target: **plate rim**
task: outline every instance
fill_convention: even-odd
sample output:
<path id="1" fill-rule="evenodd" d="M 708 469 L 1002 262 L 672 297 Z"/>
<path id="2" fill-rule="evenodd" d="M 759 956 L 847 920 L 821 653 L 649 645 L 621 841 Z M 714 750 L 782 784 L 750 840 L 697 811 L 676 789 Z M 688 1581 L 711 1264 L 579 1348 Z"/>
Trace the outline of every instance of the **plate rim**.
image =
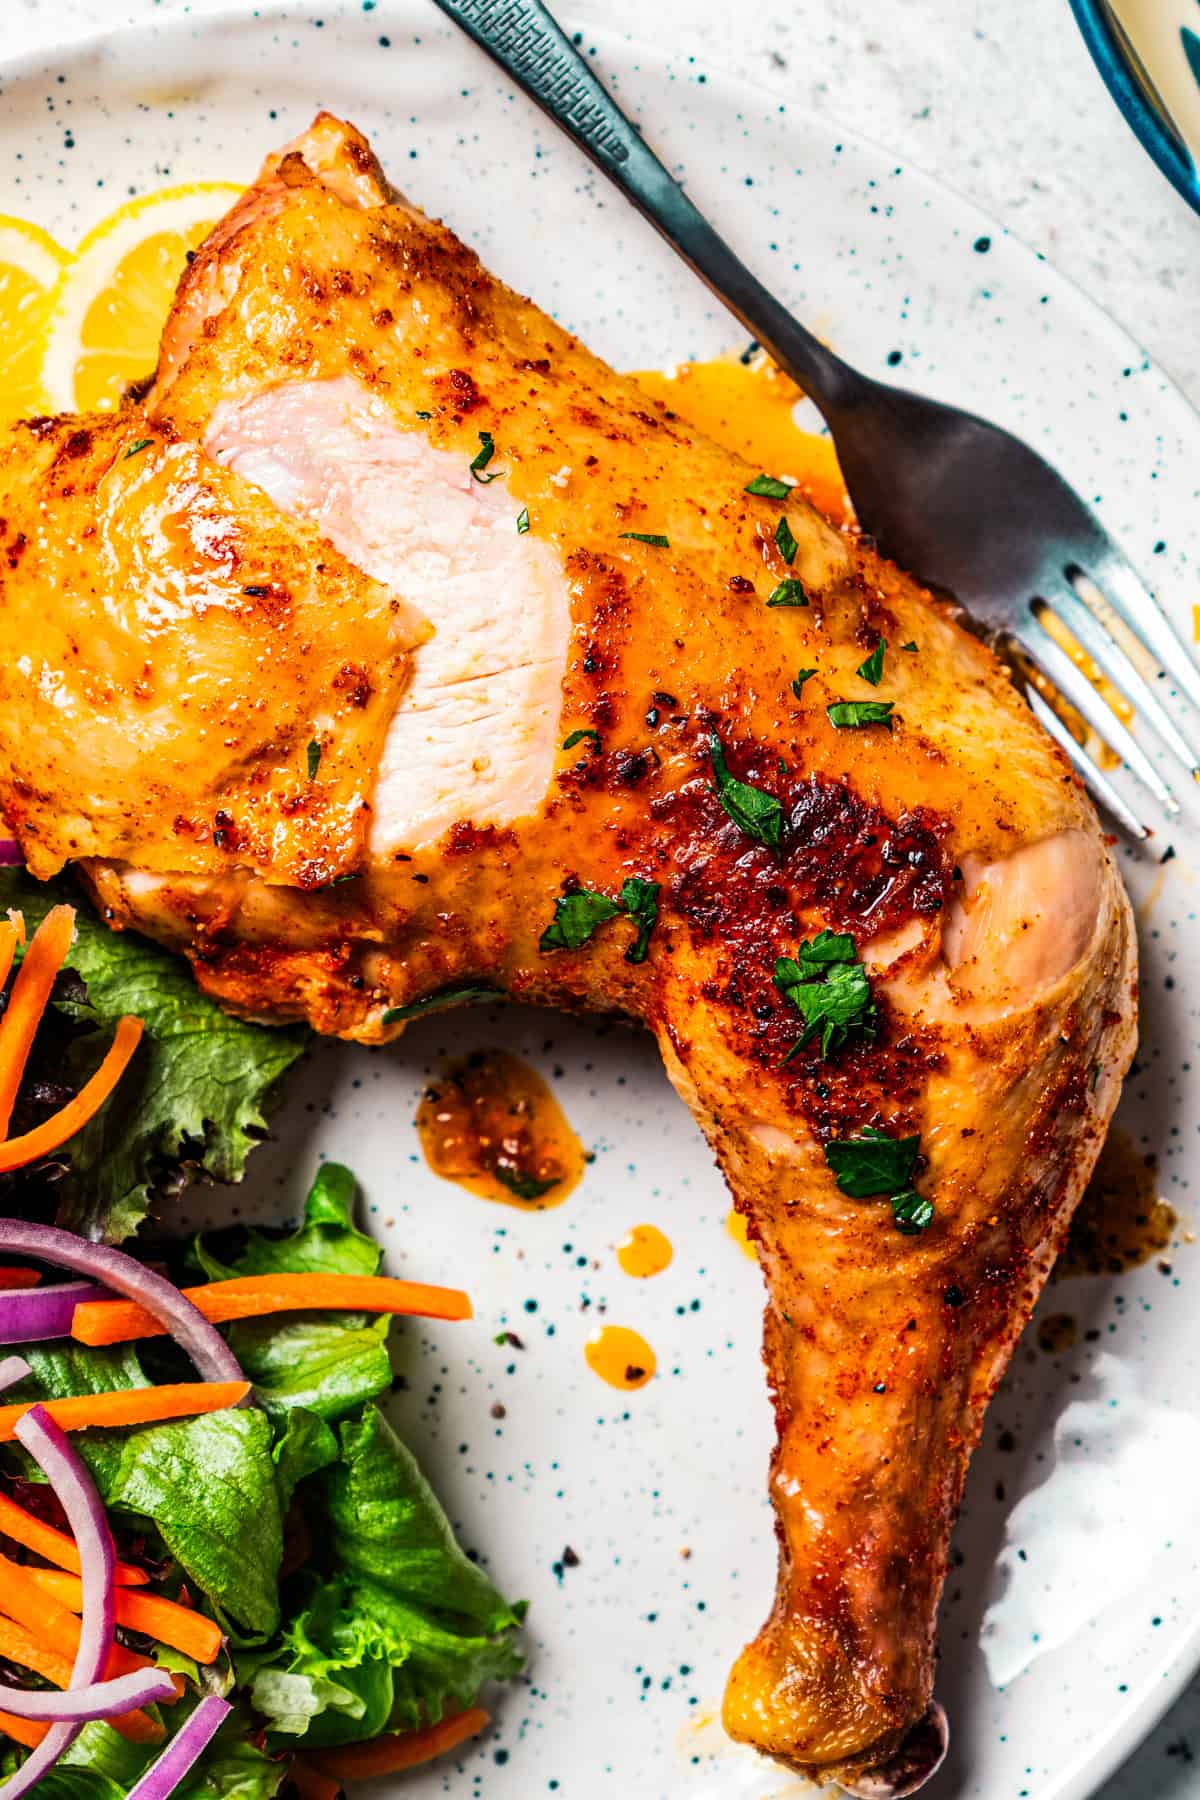
<path id="1" fill-rule="evenodd" d="M 232 0 L 197 15 L 185 10 L 124 21 L 9 55 L 0 52 L 0 97 L 16 85 L 37 80 L 50 65 L 87 64 L 138 40 L 153 42 L 159 55 L 177 55 L 196 39 L 230 32 L 264 34 L 289 21 L 363 23 L 359 0 Z M 1200 452 L 1200 395 L 1193 401 L 1157 359 L 1075 279 L 1059 270 L 1044 254 L 958 186 L 907 157 L 899 158 L 886 144 L 826 113 L 806 114 L 807 122 L 828 135 L 830 143 L 844 143 L 883 163 L 902 164 L 906 175 L 973 226 L 984 225 L 1012 251 L 1024 268 L 1044 267 L 1058 290 L 1110 346 L 1138 359 L 1158 383 L 1151 405 L 1177 412 L 1180 432 L 1193 435 Z M 1111 1735 L 1086 1747 L 1056 1775 L 1049 1800 L 1089 1800 L 1140 1746 L 1200 1671 L 1200 1616 L 1165 1665 L 1147 1673 L 1123 1722 Z M 568 6 L 557 17 L 565 31 L 579 30 L 602 51 L 603 67 L 622 73 L 621 62 L 632 63 L 636 74 L 646 65 L 665 70 L 689 56 L 685 43 L 670 47 L 590 20 L 578 20 Z M 750 118 L 760 116 L 764 94 L 778 99 L 781 111 L 790 110 L 789 97 L 775 84 L 760 89 L 704 55 L 705 94 L 731 101 Z M 388 26 L 431 27 L 453 43 L 455 25 L 425 0 L 389 0 Z M 464 37 L 464 44 L 476 59 L 486 55 Z M 520 98 L 538 118 L 534 101 Z"/>
<path id="2" fill-rule="evenodd" d="M 1192 209 L 1200 214 L 1200 176 L 1190 155 L 1174 138 L 1146 98 L 1131 69 L 1130 58 L 1123 50 L 1115 27 L 1107 17 L 1105 8 L 1094 0 L 1068 0 L 1074 17 L 1098 72 L 1124 120 L 1155 165 Z"/>

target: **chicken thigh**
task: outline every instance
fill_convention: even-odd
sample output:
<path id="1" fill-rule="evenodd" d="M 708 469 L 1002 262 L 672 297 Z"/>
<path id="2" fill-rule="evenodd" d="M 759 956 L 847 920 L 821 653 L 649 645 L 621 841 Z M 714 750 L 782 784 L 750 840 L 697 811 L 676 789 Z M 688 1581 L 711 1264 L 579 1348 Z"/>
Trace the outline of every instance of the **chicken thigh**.
<path id="1" fill-rule="evenodd" d="M 871 1794 L 907 1793 L 935 1764 L 944 1733 L 932 1700 L 935 1615 L 964 1474 L 988 1402 L 1053 1260 L 1116 1103 L 1135 1037 L 1135 948 L 1129 907 L 1089 801 L 989 650 L 914 582 L 670 414 L 490 275 L 453 235 L 394 194 L 355 129 L 325 116 L 263 171 L 184 275 L 149 396 L 110 420 L 36 420 L 7 432 L 0 457 L 0 803 L 36 874 L 77 862 L 113 925 L 146 932 L 190 956 L 201 985 L 238 1012 L 378 1044 L 401 1030 L 397 1009 L 470 985 L 553 1006 L 620 1011 L 654 1031 L 671 1078 L 707 1134 L 759 1250 L 767 1288 L 765 1359 L 779 1434 L 770 1477 L 780 1552 L 771 1615 L 733 1667 L 723 1714 L 729 1732 L 806 1774 Z"/>

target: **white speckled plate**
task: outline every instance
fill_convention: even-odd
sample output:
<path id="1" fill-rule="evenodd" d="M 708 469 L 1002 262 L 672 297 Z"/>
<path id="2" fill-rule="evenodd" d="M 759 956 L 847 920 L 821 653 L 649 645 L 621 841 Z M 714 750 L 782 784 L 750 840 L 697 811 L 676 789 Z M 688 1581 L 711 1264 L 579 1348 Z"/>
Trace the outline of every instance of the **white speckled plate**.
<path id="1" fill-rule="evenodd" d="M 758 1361 L 758 1271 L 721 1229 L 728 1201 L 698 1136 L 641 1037 L 537 1014 L 484 1009 L 415 1027 L 402 1046 L 377 1055 L 327 1045 L 316 1052 L 237 1206 L 277 1216 L 295 1203 L 319 1154 L 341 1156 L 360 1172 L 391 1269 L 466 1284 L 477 1299 L 477 1323 L 406 1331 L 397 1414 L 465 1534 L 509 1591 L 531 1598 L 529 1683 L 500 1698 L 493 1734 L 403 1786 L 417 1798 L 447 1791 L 489 1799 L 756 1800 L 802 1792 L 804 1785 L 726 1743 L 714 1719 L 728 1662 L 769 1605 L 775 1549 L 763 1486 L 771 1424 Z M 1078 1347 L 1055 1357 L 1024 1347 L 992 1411 L 970 1484 L 944 1616 L 940 1691 L 952 1715 L 956 1748 L 928 1800 L 1082 1800 L 1139 1740 L 1200 1660 L 1200 1347 L 1194 1320 L 1199 1273 L 1188 1230 L 1197 1171 L 1195 880 L 1195 822 L 1126 864 L 1144 932 L 1145 1048 L 1121 1115 L 1127 1131 L 1161 1158 L 1163 1191 L 1183 1221 L 1166 1267 L 1056 1287 L 1047 1308 L 1080 1319 Z M 715 353 L 738 338 L 719 308 L 590 168 L 421 0 L 331 4 L 153 26 L 0 72 L 0 209 L 36 218 L 70 244 L 126 194 L 193 177 L 249 178 L 263 152 L 304 125 L 318 104 L 346 112 L 369 132 L 397 181 L 477 246 L 493 267 L 626 367 Z M 783 296 L 869 370 L 887 370 L 1020 429 L 1060 463 L 1154 580 L 1190 640 L 1200 549 L 1200 424 L 1165 379 L 1088 301 L 963 203 L 874 148 L 685 60 L 644 59 L 635 44 L 588 38 L 588 52 L 704 206 Z M 499 1042 L 527 1055 L 550 1079 L 595 1158 L 581 1189 L 561 1209 L 532 1215 L 489 1205 L 435 1179 L 421 1161 L 411 1119 L 422 1083 L 444 1053 Z M 582 1346 L 600 1311 L 646 1334 L 660 1359 L 657 1380 L 628 1396 L 604 1387 L 585 1365 Z M 664 1228 L 677 1251 L 668 1272 L 640 1283 L 619 1271 L 613 1246 L 642 1220 Z M 493 1343 L 502 1327 L 518 1331 L 523 1351 Z"/>

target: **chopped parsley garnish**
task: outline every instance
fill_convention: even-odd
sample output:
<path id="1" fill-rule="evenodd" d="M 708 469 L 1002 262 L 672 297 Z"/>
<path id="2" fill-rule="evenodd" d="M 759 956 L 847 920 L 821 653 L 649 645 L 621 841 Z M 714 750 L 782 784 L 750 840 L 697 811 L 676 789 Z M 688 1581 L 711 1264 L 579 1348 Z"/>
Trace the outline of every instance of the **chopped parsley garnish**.
<path id="1" fill-rule="evenodd" d="M 755 841 L 774 849 L 780 849 L 782 839 L 783 817 L 781 804 L 773 795 L 742 782 L 730 774 L 722 745 L 715 732 L 710 735 L 710 753 L 717 793 L 724 810 L 744 834 Z"/>
<path id="2" fill-rule="evenodd" d="M 902 651 L 910 653 L 916 653 L 919 647 L 915 641 L 911 640 L 899 646 Z"/>
<path id="3" fill-rule="evenodd" d="M 886 648 L 886 641 L 882 637 L 870 654 L 858 667 L 856 672 L 858 676 L 874 686 L 878 686 L 882 678 Z"/>
<path id="4" fill-rule="evenodd" d="M 933 1202 L 910 1188 L 900 1194 L 892 1196 L 893 1217 L 899 1230 L 906 1235 L 915 1235 L 922 1231 L 931 1223 L 934 1216 Z"/>
<path id="5" fill-rule="evenodd" d="M 572 731 L 563 742 L 562 748 L 569 751 L 586 739 L 591 739 L 598 755 L 602 749 L 602 742 L 599 732 L 594 728 L 578 728 Z"/>
<path id="6" fill-rule="evenodd" d="M 135 441 L 124 451 L 122 460 L 128 459 L 142 452 L 147 448 L 151 446 L 154 440 L 150 438 L 143 438 Z"/>
<path id="7" fill-rule="evenodd" d="M 560 949 L 576 949 L 588 942 L 598 927 L 623 914 L 637 927 L 637 936 L 626 952 L 626 961 L 639 964 L 645 960 L 651 936 L 657 922 L 660 884 L 637 877 L 628 877 L 624 881 L 617 901 L 592 890 L 580 890 L 555 900 L 555 917 L 543 933 L 538 946 L 542 952 Z"/>
<path id="8" fill-rule="evenodd" d="M 781 957 L 776 962 L 773 981 L 783 997 L 803 1015 L 806 1028 L 791 1055 L 818 1033 L 821 1037 L 821 1056 L 826 1058 L 853 1037 L 873 1037 L 877 1016 L 866 971 L 857 954 L 853 936 L 824 930 L 815 938 L 799 945 L 795 958 Z"/>
<path id="9" fill-rule="evenodd" d="M 801 699 L 803 689 L 806 683 L 818 673 L 816 669 L 802 669 L 798 670 L 797 674 L 791 684 L 791 690 L 797 699 Z"/>
<path id="10" fill-rule="evenodd" d="M 474 479 L 483 484 L 487 484 L 498 478 L 502 471 L 484 473 L 496 452 L 492 433 L 481 430 L 478 434 L 481 448 L 468 466 Z"/>
<path id="11" fill-rule="evenodd" d="M 599 926 L 619 915 L 620 908 L 618 903 L 605 895 L 591 890 L 582 889 L 556 898 L 553 922 L 542 932 L 538 947 L 543 953 L 554 950 L 578 949 L 588 942 Z"/>
<path id="12" fill-rule="evenodd" d="M 771 594 L 766 603 L 768 607 L 776 608 L 785 607 L 808 607 L 809 599 L 804 585 L 798 578 L 790 577 L 781 581 Z"/>
<path id="13" fill-rule="evenodd" d="M 539 1199 L 560 1183 L 562 1176 L 542 1178 L 526 1174 L 504 1163 L 499 1163 L 490 1170 L 497 1181 L 517 1198 L 528 1201 Z"/>
<path id="14" fill-rule="evenodd" d="M 433 412 L 426 410 L 417 410 L 415 415 L 418 419 L 427 421 L 433 418 Z"/>
<path id="15" fill-rule="evenodd" d="M 892 1195 L 910 1188 L 921 1142 L 917 1134 L 899 1139 L 868 1125 L 857 1138 L 829 1141 L 824 1148 L 826 1162 L 834 1174 L 838 1188 L 851 1198 L 868 1198 Z"/>
<path id="16" fill-rule="evenodd" d="M 309 781 L 315 780 L 319 769 L 322 755 L 322 746 L 318 740 L 314 739 L 307 744 L 307 769 Z"/>
<path id="17" fill-rule="evenodd" d="M 891 731 L 894 702 L 864 701 L 840 701 L 829 705 L 826 711 L 831 722 L 837 729 L 861 728 L 876 724 L 883 724 Z"/>
<path id="18" fill-rule="evenodd" d="M 502 998 L 501 991 L 488 985 L 468 983 L 441 989 L 405 1005 L 387 1008 L 381 1016 L 381 1023 L 388 1025 L 447 1009 L 458 1004 L 479 1004 Z"/>
<path id="19" fill-rule="evenodd" d="M 774 535 L 775 543 L 784 562 L 790 566 L 793 562 L 798 548 L 798 544 L 789 526 L 786 516 L 781 516 L 777 524 Z"/>
<path id="20" fill-rule="evenodd" d="M 528 533 L 530 529 L 530 520 L 528 508 L 523 508 L 517 517 L 516 524 L 516 530 L 519 535 L 523 535 Z"/>
<path id="21" fill-rule="evenodd" d="M 767 474 L 760 474 L 752 479 L 743 490 L 748 494 L 775 499 L 786 499 L 792 491 L 791 484 Z"/>
<path id="22" fill-rule="evenodd" d="M 636 965 L 645 961 L 651 936 L 657 922 L 660 884 L 637 877 L 628 877 L 623 883 L 620 895 L 620 906 L 637 928 L 637 937 L 625 954 L 625 960 Z"/>
<path id="23" fill-rule="evenodd" d="M 665 534 L 630 532 L 619 533 L 619 538 L 631 540 L 655 547 L 669 547 L 669 539 Z"/>
<path id="24" fill-rule="evenodd" d="M 841 1192 L 853 1198 L 887 1197 L 891 1200 L 894 1220 L 899 1230 L 907 1235 L 915 1235 L 927 1227 L 935 1214 L 932 1202 L 919 1195 L 911 1184 L 920 1148 L 919 1136 L 897 1138 L 871 1127 L 864 1127 L 860 1138 L 829 1141 L 824 1148 L 825 1157 Z"/>

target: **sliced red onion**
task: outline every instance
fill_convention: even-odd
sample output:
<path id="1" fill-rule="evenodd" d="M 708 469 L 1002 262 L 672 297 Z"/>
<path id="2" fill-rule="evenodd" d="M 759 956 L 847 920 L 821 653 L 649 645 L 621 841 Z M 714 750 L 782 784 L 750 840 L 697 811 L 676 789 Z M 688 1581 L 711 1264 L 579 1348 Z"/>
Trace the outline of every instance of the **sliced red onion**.
<path id="1" fill-rule="evenodd" d="M 82 1585 L 81 1632 L 70 1683 L 71 1692 L 100 1683 L 114 1640 L 115 1610 L 115 1551 L 105 1511 L 91 1476 L 79 1455 L 42 1405 L 35 1404 L 17 1421 L 15 1435 L 42 1470 L 61 1505 L 79 1550 Z M 40 1744 L 31 1751 L 18 1770 L 0 1788 L 0 1800 L 21 1800 L 74 1742 L 82 1727 L 78 1721 L 54 1723 Z"/>
<path id="2" fill-rule="evenodd" d="M 32 1371 L 27 1361 L 17 1354 L 0 1359 L 0 1393 L 31 1375 Z"/>
<path id="3" fill-rule="evenodd" d="M 72 1270 L 140 1304 L 163 1324 L 190 1357 L 205 1380 L 245 1380 L 242 1370 L 219 1332 L 171 1282 L 153 1273 L 132 1257 L 110 1246 L 91 1243 L 68 1231 L 8 1218 L 0 1220 L 0 1253 L 16 1253 Z"/>
<path id="4" fill-rule="evenodd" d="M 201 1701 L 170 1743 L 129 1792 L 126 1800 L 166 1800 L 182 1780 L 207 1746 L 231 1710 L 229 1703 L 215 1695 L 208 1695 Z M 0 1789 L 0 1795 L 6 1795 L 6 1790 Z"/>
<path id="5" fill-rule="evenodd" d="M 80 1722 L 109 1718 L 152 1702 L 173 1699 L 175 1695 L 174 1683 L 168 1671 L 146 1667 L 87 1686 L 60 1691 L 18 1689 L 0 1682 L 0 1707 L 16 1716 L 34 1720 Z"/>
<path id="6" fill-rule="evenodd" d="M 10 838 L 0 838 L 0 867 L 16 867 L 24 865 L 25 859 L 17 842 Z"/>
<path id="7" fill-rule="evenodd" d="M 88 1301 L 112 1299 L 112 1292 L 89 1282 L 79 1281 L 34 1288 L 0 1290 L 0 1344 L 30 1343 L 65 1338 L 71 1335 L 75 1305 Z"/>

